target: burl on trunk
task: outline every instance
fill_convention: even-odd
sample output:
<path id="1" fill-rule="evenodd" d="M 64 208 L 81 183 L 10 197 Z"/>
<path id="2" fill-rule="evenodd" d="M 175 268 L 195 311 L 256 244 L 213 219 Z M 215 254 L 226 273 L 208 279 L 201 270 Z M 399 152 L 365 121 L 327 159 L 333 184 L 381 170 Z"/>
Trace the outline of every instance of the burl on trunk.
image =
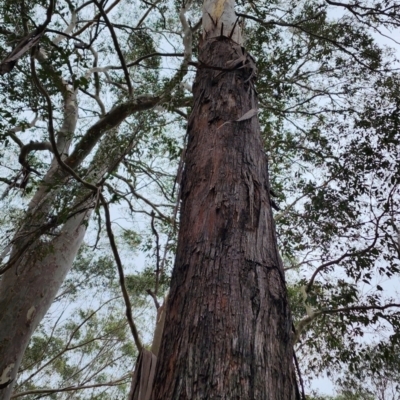
<path id="1" fill-rule="evenodd" d="M 293 364 L 292 326 L 285 285 L 283 268 L 277 249 L 276 237 L 270 202 L 267 163 L 256 113 L 258 107 L 254 83 L 256 71 L 255 63 L 251 56 L 225 32 L 225 36 L 206 38 L 200 46 L 198 69 L 194 87 L 194 106 L 188 125 L 188 141 L 181 192 L 181 218 L 177 253 L 172 279 L 163 338 L 159 356 L 153 396 L 154 400 L 238 399 L 277 400 L 299 399 Z"/>

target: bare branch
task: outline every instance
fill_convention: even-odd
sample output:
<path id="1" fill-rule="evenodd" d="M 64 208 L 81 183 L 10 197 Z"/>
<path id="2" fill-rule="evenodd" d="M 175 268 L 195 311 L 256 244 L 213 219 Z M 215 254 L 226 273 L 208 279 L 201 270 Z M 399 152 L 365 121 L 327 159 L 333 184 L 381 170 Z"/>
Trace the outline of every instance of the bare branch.
<path id="1" fill-rule="evenodd" d="M 380 310 L 382 311 L 392 307 L 400 308 L 400 304 L 398 303 L 391 303 L 381 306 L 377 305 L 367 306 L 355 306 L 345 307 L 334 309 L 326 309 L 321 311 L 321 314 L 329 314 L 343 312 L 359 311 Z"/>
<path id="2" fill-rule="evenodd" d="M 151 216 L 151 227 L 152 231 L 155 236 L 156 240 L 156 267 L 155 276 L 156 280 L 155 281 L 155 285 L 154 296 L 157 296 L 158 292 L 160 276 L 160 250 L 159 235 L 155 227 L 154 221 L 155 217 L 155 215 L 154 211 L 152 211 Z"/>
<path id="3" fill-rule="evenodd" d="M 184 56 L 184 53 L 166 53 L 154 52 L 156 53 L 151 53 L 143 56 L 125 65 L 129 68 L 137 65 L 142 61 L 146 59 L 155 57 L 159 56 L 168 57 L 180 57 Z M 116 70 L 124 68 L 121 66 L 116 66 L 112 65 L 112 66 L 99 67 L 95 66 L 92 68 L 88 70 L 86 74 L 89 75 L 92 73 L 101 72 L 106 72 L 110 70 Z"/>
<path id="4" fill-rule="evenodd" d="M 108 18 L 107 14 L 104 10 L 100 3 L 96 0 L 93 0 L 93 2 L 97 7 L 107 26 L 108 27 L 113 40 L 114 46 L 118 55 L 123 71 L 124 71 L 126 83 L 128 87 L 129 97 L 132 98 L 133 94 L 133 90 L 128 70 L 126 64 L 125 59 L 123 55 L 119 45 L 118 40 L 113 27 Z"/>
<path id="5" fill-rule="evenodd" d="M 100 92 L 101 88 L 99 74 L 96 72 L 94 72 L 95 94 L 93 97 L 96 101 L 101 111 L 101 115 L 103 116 L 106 114 L 106 110 L 104 104 L 101 99 L 100 96 Z M 96 68 L 98 63 L 98 53 L 94 49 L 91 45 L 89 48 L 94 58 L 93 63 L 93 67 Z M 90 74 L 86 73 L 86 77 L 89 78 Z"/>
<path id="6" fill-rule="evenodd" d="M 157 96 L 139 96 L 139 97 L 117 105 L 112 109 L 102 118 L 91 127 L 77 144 L 73 152 L 67 159 L 65 163 L 72 168 L 76 168 L 86 157 L 97 143 L 104 133 L 117 126 L 125 120 L 130 115 L 136 112 L 148 110 L 152 108 L 161 101 L 161 97 Z"/>
<path id="7" fill-rule="evenodd" d="M 18 160 L 20 164 L 29 170 L 30 170 L 30 167 L 26 159 L 26 158 L 31 151 L 42 151 L 47 150 L 51 152 L 53 152 L 53 150 L 52 146 L 50 142 L 34 142 L 32 141 L 27 144 L 22 146 Z"/>
<path id="8" fill-rule="evenodd" d="M 157 5 L 162 1 L 160 0 L 156 0 L 155 3 L 151 4 L 151 6 L 147 9 L 145 13 L 139 21 L 136 26 L 136 29 L 140 27 L 147 17 L 152 10 L 157 7 Z"/>
<path id="9" fill-rule="evenodd" d="M 123 384 L 127 379 L 131 377 L 131 374 L 127 374 L 117 380 L 105 383 L 81 386 L 72 386 L 64 388 L 56 389 L 40 389 L 32 390 L 15 394 L 11 396 L 11 400 L 12 399 L 32 394 L 46 394 L 66 392 L 97 388 L 100 387 L 104 387 L 117 386 Z"/>
<path id="10" fill-rule="evenodd" d="M 78 36 L 95 23 L 100 19 L 101 15 L 101 13 L 98 13 L 94 18 L 80 29 L 73 34 L 73 36 Z M 122 0 L 115 0 L 105 11 L 106 15 L 107 14 Z M 90 0 L 92 1 L 86 3 L 79 8 L 78 7 L 77 11 L 89 4 L 93 3 L 93 0 Z"/>
<path id="11" fill-rule="evenodd" d="M 132 194 L 137 198 L 141 200 L 151 207 L 152 209 L 156 211 L 158 215 L 166 221 L 171 221 L 171 219 L 159 210 L 156 204 L 153 203 L 149 200 L 143 196 L 138 193 L 129 181 L 129 180 L 125 178 L 119 174 L 114 174 L 117 178 L 121 179 L 129 188 Z"/>
<path id="12" fill-rule="evenodd" d="M 150 289 L 147 289 L 146 291 L 153 299 L 156 309 L 159 309 L 160 305 L 158 301 L 157 297 L 154 292 Z"/>
<path id="13" fill-rule="evenodd" d="M 126 286 L 124 273 L 122 264 L 115 241 L 113 232 L 112 230 L 110 213 L 109 210 L 108 205 L 102 193 L 99 193 L 99 196 L 104 209 L 106 222 L 106 228 L 110 243 L 117 266 L 122 294 L 125 302 L 127 319 L 137 348 L 140 352 L 142 350 L 143 346 L 141 341 L 139 335 L 138 331 L 133 319 L 132 312 L 132 307 L 127 290 Z"/>
<path id="14" fill-rule="evenodd" d="M 76 25 L 77 19 L 77 14 L 75 10 L 73 9 L 71 9 L 71 19 L 70 23 L 66 29 L 65 28 L 64 32 L 58 34 L 52 41 L 54 45 L 58 45 L 64 38 L 69 37 L 70 33 L 72 32 Z"/>

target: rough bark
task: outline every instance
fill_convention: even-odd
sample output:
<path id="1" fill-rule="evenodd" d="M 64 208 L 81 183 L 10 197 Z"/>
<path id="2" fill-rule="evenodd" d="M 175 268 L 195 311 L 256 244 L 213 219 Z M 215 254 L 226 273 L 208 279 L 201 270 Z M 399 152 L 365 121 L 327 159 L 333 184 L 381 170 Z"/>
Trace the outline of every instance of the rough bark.
<path id="1" fill-rule="evenodd" d="M 293 365 L 292 326 L 285 285 L 283 268 L 279 257 L 269 195 L 267 162 L 263 147 L 258 120 L 256 116 L 257 100 L 253 85 L 255 69 L 254 61 L 241 46 L 226 37 L 208 38 L 200 47 L 199 66 L 194 87 L 194 104 L 188 127 L 188 143 L 181 192 L 181 221 L 176 259 L 172 277 L 163 338 L 158 360 L 153 400 L 240 399 L 289 400 L 299 398 Z"/>

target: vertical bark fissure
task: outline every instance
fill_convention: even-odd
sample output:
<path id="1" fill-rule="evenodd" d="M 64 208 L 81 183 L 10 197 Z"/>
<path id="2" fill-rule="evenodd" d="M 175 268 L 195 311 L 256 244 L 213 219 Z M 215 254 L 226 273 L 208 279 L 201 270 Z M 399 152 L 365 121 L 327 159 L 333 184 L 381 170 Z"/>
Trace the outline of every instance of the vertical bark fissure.
<path id="1" fill-rule="evenodd" d="M 172 277 L 163 338 L 159 354 L 153 400 L 170 399 L 249 399 L 290 400 L 298 399 L 293 363 L 291 320 L 284 279 L 284 272 L 278 255 L 275 230 L 269 198 L 267 163 L 256 115 L 257 99 L 253 84 L 255 76 L 255 64 L 253 58 L 239 45 L 225 36 L 207 33 L 199 51 L 199 66 L 194 87 L 194 106 L 188 126 L 188 143 L 181 192 L 181 220 L 176 259 Z M 251 110 L 252 117 L 236 122 Z"/>

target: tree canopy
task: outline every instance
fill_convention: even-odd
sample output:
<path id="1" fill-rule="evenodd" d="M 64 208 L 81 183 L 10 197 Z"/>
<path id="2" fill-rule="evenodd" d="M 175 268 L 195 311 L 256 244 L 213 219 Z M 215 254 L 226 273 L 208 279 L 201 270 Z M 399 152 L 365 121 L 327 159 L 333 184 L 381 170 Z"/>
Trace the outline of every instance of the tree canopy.
<path id="1" fill-rule="evenodd" d="M 201 3 L 157 0 L 72 1 L 68 0 L 0 1 L 0 163 L 2 275 L 34 251 L 43 259 L 61 247 L 57 240 L 77 216 L 86 214 L 84 243 L 77 246 L 78 255 L 52 306 L 31 339 L 21 367 L 13 398 L 66 397 L 106 399 L 119 398 L 128 392 L 138 347 L 151 345 L 157 309 L 167 293 L 178 228 L 179 186 L 186 143 L 185 130 L 193 103 L 191 88 L 195 71 L 203 66 L 196 53 L 201 36 Z M 397 364 L 400 329 L 399 300 L 400 216 L 399 212 L 400 154 L 400 82 L 397 38 L 400 24 L 400 1 L 257 0 L 249 2 L 238 1 L 236 12 L 245 34 L 244 48 L 256 59 L 260 120 L 274 198 L 279 247 L 285 268 L 296 334 L 295 350 L 305 384 L 325 372 L 344 392 L 367 378 L 376 386 L 377 371 Z M 399 377 L 392 369 L 391 379 L 395 388 Z"/>

